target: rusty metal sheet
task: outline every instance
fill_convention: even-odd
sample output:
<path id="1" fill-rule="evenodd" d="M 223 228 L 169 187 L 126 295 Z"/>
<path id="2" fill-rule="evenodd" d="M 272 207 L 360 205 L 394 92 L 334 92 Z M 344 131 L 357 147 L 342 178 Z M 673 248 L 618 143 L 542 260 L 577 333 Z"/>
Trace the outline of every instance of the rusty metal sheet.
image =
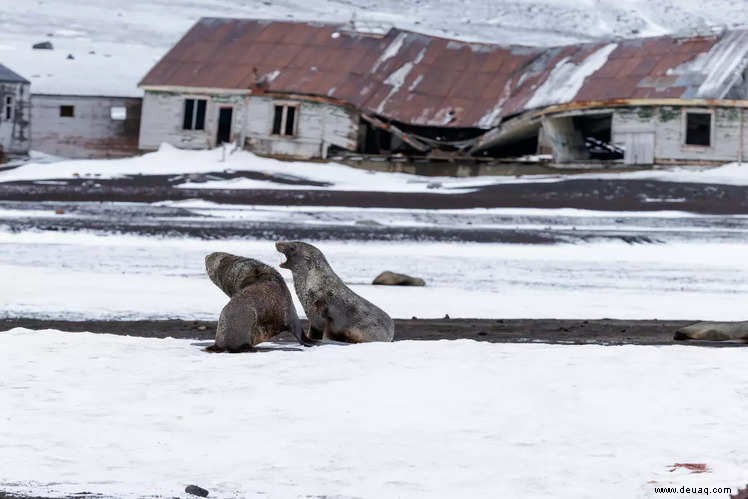
<path id="1" fill-rule="evenodd" d="M 140 83 L 145 86 L 243 89 L 267 93 L 308 95 L 332 99 L 369 114 L 413 125 L 490 128 L 499 120 L 537 108 L 576 102 L 650 98 L 683 98 L 694 95 L 704 98 L 723 98 L 724 85 L 710 81 L 702 65 L 691 64 L 700 56 L 734 60 L 748 50 L 735 44 L 747 44 L 748 36 L 721 35 L 680 38 L 669 36 L 541 48 L 470 43 L 392 29 L 382 37 L 353 32 L 344 24 L 208 18 L 199 20 Z M 732 72 L 746 69 L 733 65 L 726 68 L 725 82 Z"/>

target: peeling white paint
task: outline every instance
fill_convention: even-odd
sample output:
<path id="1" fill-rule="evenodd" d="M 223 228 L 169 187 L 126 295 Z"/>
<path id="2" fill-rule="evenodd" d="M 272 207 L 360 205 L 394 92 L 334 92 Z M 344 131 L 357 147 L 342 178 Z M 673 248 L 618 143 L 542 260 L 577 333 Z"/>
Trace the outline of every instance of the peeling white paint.
<path id="1" fill-rule="evenodd" d="M 572 101 L 581 88 L 586 78 L 601 68 L 607 61 L 610 54 L 619 45 L 615 43 L 610 43 L 588 56 L 580 64 L 575 64 L 567 57 L 560 61 L 553 69 L 541 86 L 537 88 L 532 97 L 524 108 L 529 109 L 558 104 Z"/>

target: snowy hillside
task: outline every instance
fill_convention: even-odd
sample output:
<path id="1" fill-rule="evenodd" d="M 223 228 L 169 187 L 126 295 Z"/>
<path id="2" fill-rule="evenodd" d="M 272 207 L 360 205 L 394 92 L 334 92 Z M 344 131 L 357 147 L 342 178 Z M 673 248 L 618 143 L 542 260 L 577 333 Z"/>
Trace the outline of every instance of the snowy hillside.
<path id="1" fill-rule="evenodd" d="M 120 95 L 138 95 L 136 84 L 145 73 L 199 17 L 211 16 L 311 20 L 346 22 L 354 18 L 362 25 L 392 25 L 440 36 L 504 43 L 542 45 L 567 43 L 617 36 L 628 37 L 690 31 L 703 31 L 711 27 L 736 27 L 746 22 L 744 0 L 714 0 L 707 3 L 695 0 L 665 0 L 658 2 L 642 0 L 466 0 L 133 0 L 115 8 L 109 0 L 0 0 L 0 61 L 32 81 L 34 93 L 74 93 Z M 54 51 L 31 50 L 32 43 L 50 40 L 56 46 Z"/>

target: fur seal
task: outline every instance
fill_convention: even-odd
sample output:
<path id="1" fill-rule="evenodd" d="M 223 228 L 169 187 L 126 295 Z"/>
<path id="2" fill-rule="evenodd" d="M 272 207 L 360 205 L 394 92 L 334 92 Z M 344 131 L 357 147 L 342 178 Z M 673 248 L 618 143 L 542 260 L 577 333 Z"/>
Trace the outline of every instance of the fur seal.
<path id="1" fill-rule="evenodd" d="M 697 340 L 718 341 L 741 340 L 748 341 L 748 320 L 741 322 L 700 322 L 681 328 L 674 333 L 674 340 Z"/>
<path id="2" fill-rule="evenodd" d="M 212 282 L 231 298 L 228 304 L 222 309 L 218 323 L 214 346 L 208 349 L 215 351 L 246 351 L 284 331 L 289 331 L 304 345 L 303 334 L 291 294 L 282 277 L 275 269 L 257 260 L 233 255 L 221 252 L 214 252 L 205 257 L 206 271 Z"/>
<path id="3" fill-rule="evenodd" d="M 286 257 L 286 261 L 281 263 L 280 267 L 292 270 L 294 287 L 309 320 L 308 339 L 328 338 L 332 340 L 353 343 L 377 341 L 392 341 L 394 334 L 394 324 L 390 316 L 373 304 L 353 292 L 335 273 L 320 250 L 307 243 L 296 241 L 292 242 L 276 242 L 276 249 Z"/>
<path id="4" fill-rule="evenodd" d="M 408 286 L 425 286 L 425 281 L 420 278 L 414 277 L 404 274 L 388 271 L 384 271 L 375 278 L 372 283 L 374 285 Z"/>

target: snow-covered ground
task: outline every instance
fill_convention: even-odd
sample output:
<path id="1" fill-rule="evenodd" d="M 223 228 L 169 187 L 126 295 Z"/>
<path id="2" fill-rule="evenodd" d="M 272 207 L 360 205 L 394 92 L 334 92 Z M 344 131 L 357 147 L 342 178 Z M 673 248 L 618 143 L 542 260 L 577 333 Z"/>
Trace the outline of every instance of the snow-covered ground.
<path id="1" fill-rule="evenodd" d="M 615 347 L 493 344 L 468 341 L 408 342 L 348 346 L 326 345 L 303 351 L 278 350 L 256 354 L 228 355 L 204 353 L 200 342 L 16 329 L 1 334 L 0 400 L 3 410 L 0 432 L 0 489 L 22 493 L 58 495 L 90 491 L 120 498 L 181 496 L 186 484 L 199 484 L 215 498 L 458 498 L 655 498 L 655 487 L 743 487 L 748 467 L 748 377 L 743 350 L 629 346 Z M 705 463 L 708 472 L 693 474 L 675 463 Z"/>
<path id="2" fill-rule="evenodd" d="M 0 171 L 0 182 L 29 181 L 43 181 L 78 178 L 115 178 L 127 175 L 165 175 L 184 176 L 184 180 L 176 186 L 183 188 L 216 189 L 253 189 L 316 190 L 323 189 L 349 191 L 414 192 L 460 193 L 491 185 L 513 183 L 538 183 L 559 182 L 578 179 L 621 179 L 737 185 L 748 185 L 748 163 L 731 163 L 718 167 L 672 167 L 663 169 L 625 172 L 510 176 L 452 177 L 428 177 L 408 174 L 369 171 L 332 162 L 284 161 L 259 156 L 247 151 L 218 148 L 211 150 L 182 150 L 163 143 L 157 151 L 125 159 L 57 160 L 42 156 L 14 169 Z M 196 181 L 189 179 L 190 174 L 222 173 L 244 172 L 259 174 L 258 178 L 239 178 L 227 179 L 203 177 Z M 325 185 L 292 184 L 280 182 L 279 179 L 317 182 Z"/>
<path id="3" fill-rule="evenodd" d="M 439 318 L 447 314 L 453 317 L 500 318 L 578 318 L 746 320 L 745 300 L 748 293 L 748 242 L 716 243 L 697 238 L 692 242 L 653 244 L 600 243 L 543 245 L 406 242 L 325 241 L 317 243 L 334 268 L 353 289 L 397 318 Z M 271 240 L 210 240 L 48 232 L 0 232 L 0 282 L 13 284 L 2 286 L 0 309 L 5 315 L 63 318 L 158 318 L 215 319 L 227 299 L 204 275 L 203 256 L 217 250 L 253 257 L 275 266 L 282 259 Z M 382 270 L 402 271 L 426 279 L 428 286 L 421 288 L 371 286 L 371 280 Z M 281 273 L 290 281 L 290 272 L 281 269 Z"/>
<path id="4" fill-rule="evenodd" d="M 486 178 L 425 177 L 416 175 L 368 171 L 339 164 L 297 161 L 285 161 L 257 156 L 248 151 L 238 150 L 232 153 L 222 148 L 200 151 L 182 150 L 163 143 L 158 151 L 125 159 L 73 160 L 53 162 L 31 162 L 20 167 L 0 172 L 0 182 L 23 181 L 41 181 L 47 179 L 67 179 L 85 177 L 110 178 L 141 174 L 152 175 L 185 175 L 185 180 L 179 187 L 204 188 L 258 189 L 329 189 L 354 191 L 431 192 L 464 192 L 472 187 L 489 184 L 495 181 L 493 177 Z M 226 180 L 210 180 L 199 183 L 189 181 L 187 175 L 231 171 L 251 172 L 268 176 L 268 180 L 241 178 Z M 326 183 L 330 186 L 299 185 L 277 182 L 273 177 Z"/>

